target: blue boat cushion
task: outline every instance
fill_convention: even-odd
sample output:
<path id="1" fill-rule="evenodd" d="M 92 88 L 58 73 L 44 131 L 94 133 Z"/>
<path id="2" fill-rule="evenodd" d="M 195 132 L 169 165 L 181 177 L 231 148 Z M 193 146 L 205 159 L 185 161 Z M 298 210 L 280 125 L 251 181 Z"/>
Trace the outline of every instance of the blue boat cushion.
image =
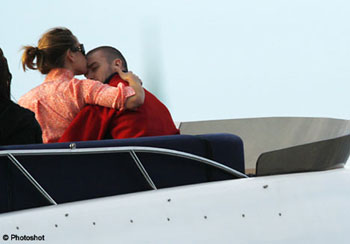
<path id="1" fill-rule="evenodd" d="M 244 161 L 243 144 L 242 140 L 238 136 L 230 134 L 221 133 L 219 134 L 210 134 L 196 135 L 201 139 L 207 143 L 207 155 L 206 157 L 236 170 L 242 173 L 245 173 Z M 215 180 L 218 177 L 223 177 L 222 171 L 212 171 L 216 174 L 212 176 Z"/>
<path id="2" fill-rule="evenodd" d="M 151 188 L 128 153 L 107 153 L 52 155 L 21 155 L 15 157 L 39 183 L 57 203 L 62 203 L 114 195 L 150 190 Z M 181 135 L 113 140 L 82 142 L 76 142 L 76 148 L 116 147 L 121 146 L 146 146 L 171 149 L 190 153 L 217 161 L 239 171 L 244 172 L 243 143 L 239 137 L 228 134 L 214 134 L 197 136 Z M 150 153 L 138 152 L 137 155 L 155 184 L 158 188 L 162 188 L 185 185 L 218 180 L 233 179 L 231 175 L 209 166 L 187 159 L 180 159 L 174 156 Z M 0 213 L 22 209 L 48 205 L 48 203 L 15 166 L 11 163 L 7 157 L 1 156 L 0 161 L 0 194 L 5 197 L 0 197 Z M 56 143 L 52 144 L 43 144 L 0 147 L 1 150 L 48 149 L 56 149 L 69 148 L 70 143 Z"/>

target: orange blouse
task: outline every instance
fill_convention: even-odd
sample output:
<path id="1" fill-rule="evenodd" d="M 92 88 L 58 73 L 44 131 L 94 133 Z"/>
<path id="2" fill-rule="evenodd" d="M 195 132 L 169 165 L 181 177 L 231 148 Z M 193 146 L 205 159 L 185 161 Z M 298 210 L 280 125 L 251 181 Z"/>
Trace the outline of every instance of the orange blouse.
<path id="1" fill-rule="evenodd" d="M 57 142 L 71 122 L 81 109 L 87 104 L 94 104 L 106 107 L 118 109 L 123 109 L 127 98 L 135 94 L 134 89 L 121 83 L 115 88 L 97 81 L 87 79 L 83 80 L 75 79 L 72 71 L 65 69 L 52 69 L 42 84 L 34 88 L 19 99 L 18 103 L 23 107 L 27 108 L 34 112 L 36 118 L 40 125 L 42 130 L 43 142 L 46 143 Z"/>

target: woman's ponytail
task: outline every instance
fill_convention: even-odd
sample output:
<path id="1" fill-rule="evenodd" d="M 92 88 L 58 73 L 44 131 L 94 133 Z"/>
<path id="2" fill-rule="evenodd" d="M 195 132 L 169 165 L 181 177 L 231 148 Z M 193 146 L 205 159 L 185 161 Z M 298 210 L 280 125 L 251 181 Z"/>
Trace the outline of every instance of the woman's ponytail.
<path id="1" fill-rule="evenodd" d="M 44 56 L 41 50 L 40 51 L 37 47 L 29 46 L 24 46 L 23 49 L 24 51 L 22 57 L 22 66 L 24 71 L 28 70 L 27 69 L 27 68 L 35 70 L 39 69 L 40 70 L 42 65 L 44 62 Z"/>

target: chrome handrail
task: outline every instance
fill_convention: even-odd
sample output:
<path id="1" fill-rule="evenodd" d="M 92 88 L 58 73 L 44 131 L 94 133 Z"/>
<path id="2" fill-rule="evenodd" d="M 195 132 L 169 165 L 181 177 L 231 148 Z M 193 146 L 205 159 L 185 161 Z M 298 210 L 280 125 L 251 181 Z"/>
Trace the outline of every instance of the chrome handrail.
<path id="1" fill-rule="evenodd" d="M 132 158 L 146 180 L 152 189 L 157 190 L 157 188 L 138 157 L 137 158 L 136 152 L 153 153 L 175 156 L 192 160 L 200 162 L 214 167 L 222 170 L 236 177 L 241 178 L 249 178 L 248 176 L 242 173 L 212 160 L 199 156 L 188 153 L 178 151 L 169 149 L 158 148 L 150 147 L 128 146 L 130 147 L 114 147 L 92 148 L 86 148 L 78 149 L 72 146 L 71 149 L 36 149 L 35 151 L 31 150 L 18 150 L 0 151 L 0 157 L 4 156 L 8 157 L 13 164 L 17 167 L 36 189 L 53 205 L 58 205 L 54 200 L 14 156 L 41 155 L 58 155 L 56 154 L 66 155 L 100 153 L 121 153 L 128 152 Z"/>
<path id="2" fill-rule="evenodd" d="M 162 154 L 171 155 L 180 157 L 194 160 L 214 167 L 222 170 L 236 177 L 241 178 L 249 178 L 248 176 L 238 171 L 212 160 L 203 157 L 188 153 L 170 149 L 158 148 L 153 147 L 131 146 L 124 147 L 112 147 L 90 148 L 83 148 L 61 149 L 36 149 L 36 151 L 30 150 L 18 150 L 0 151 L 0 155 L 7 155 L 9 152 L 13 155 L 46 155 L 55 154 L 59 153 L 63 155 L 72 154 L 79 154 L 102 153 L 126 152 L 130 153 L 130 151 L 139 152 L 157 153 Z"/>
<path id="3" fill-rule="evenodd" d="M 132 149 L 130 152 L 130 154 L 131 156 L 135 162 L 137 166 L 143 175 L 145 179 L 146 179 L 148 183 L 152 188 L 152 189 L 157 190 L 157 188 L 151 178 L 148 174 L 143 165 L 139 159 L 136 154 Z"/>
<path id="4" fill-rule="evenodd" d="M 23 174 L 32 184 L 52 205 L 57 205 L 57 204 L 54 200 L 43 188 L 34 178 L 22 165 L 10 152 L 7 156 L 11 161 Z"/>

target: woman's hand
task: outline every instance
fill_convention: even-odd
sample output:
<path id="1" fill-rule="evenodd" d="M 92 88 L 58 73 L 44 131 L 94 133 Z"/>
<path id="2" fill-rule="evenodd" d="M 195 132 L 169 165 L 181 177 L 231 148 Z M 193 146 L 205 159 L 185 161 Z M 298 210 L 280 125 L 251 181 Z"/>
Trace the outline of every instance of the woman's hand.
<path id="1" fill-rule="evenodd" d="M 116 70 L 121 78 L 122 79 L 129 83 L 129 86 L 133 88 L 135 91 L 135 95 L 128 97 L 126 101 L 125 102 L 125 108 L 131 110 L 135 109 L 143 104 L 144 102 L 145 95 L 144 90 L 142 86 L 142 82 L 140 78 L 136 75 L 131 72 L 123 72 L 119 67 L 115 67 Z"/>

